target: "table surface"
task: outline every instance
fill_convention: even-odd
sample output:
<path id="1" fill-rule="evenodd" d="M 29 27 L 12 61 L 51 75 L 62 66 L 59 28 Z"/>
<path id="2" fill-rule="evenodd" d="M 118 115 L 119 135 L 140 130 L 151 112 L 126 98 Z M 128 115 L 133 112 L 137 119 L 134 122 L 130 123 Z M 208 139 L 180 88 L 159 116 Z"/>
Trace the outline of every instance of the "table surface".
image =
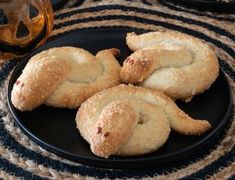
<path id="1" fill-rule="evenodd" d="M 235 174 L 235 164 L 234 159 L 235 155 L 234 146 L 235 131 L 234 114 L 232 110 L 230 117 L 230 122 L 218 139 L 214 143 L 207 146 L 195 157 L 195 153 L 191 159 L 184 159 L 181 161 L 162 166 L 156 166 L 140 169 L 103 169 L 85 166 L 62 158 L 43 149 L 26 137 L 19 129 L 15 123 L 10 113 L 6 101 L 6 95 L 7 85 L 13 69 L 17 65 L 18 61 L 13 60 L 5 63 L 0 68 L 0 178 L 7 179 L 15 179 L 19 177 L 27 179 L 62 179 L 67 178 L 78 179 L 90 177 L 97 178 L 144 178 L 142 177 L 153 178 L 176 179 L 181 178 L 198 179 L 196 178 L 223 179 L 233 178 Z M 199 38 L 209 43 L 217 53 L 221 69 L 225 72 L 232 88 L 234 102 L 235 56 L 235 15 L 198 10 L 177 5 L 171 1 L 161 0 L 105 0 L 101 1 L 93 0 L 70 0 L 62 9 L 55 12 L 55 25 L 49 41 L 64 34 L 77 29 L 121 26 L 146 29 L 152 31 L 156 30 L 169 29 L 186 33 Z"/>

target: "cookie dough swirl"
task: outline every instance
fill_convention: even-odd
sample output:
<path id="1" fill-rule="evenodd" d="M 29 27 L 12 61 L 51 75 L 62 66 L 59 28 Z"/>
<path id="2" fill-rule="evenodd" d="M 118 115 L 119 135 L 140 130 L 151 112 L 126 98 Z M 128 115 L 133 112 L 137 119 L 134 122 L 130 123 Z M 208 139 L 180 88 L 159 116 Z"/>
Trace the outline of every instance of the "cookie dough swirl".
<path id="1" fill-rule="evenodd" d="M 107 158 L 111 155 L 121 155 L 125 156 L 130 155 L 137 155 L 144 154 L 155 151 L 165 143 L 168 138 L 170 132 L 170 128 L 184 135 L 199 135 L 207 131 L 211 126 L 209 122 L 205 120 L 196 120 L 191 118 L 181 110 L 177 106 L 172 99 L 168 97 L 159 91 L 128 85 L 120 85 L 115 87 L 104 90 L 94 95 L 81 105 L 77 113 L 76 120 L 77 126 L 83 138 L 90 144 L 92 152 L 98 156 Z"/>
<path id="2" fill-rule="evenodd" d="M 166 31 L 162 32 L 152 32 L 139 35 L 132 33 L 127 33 L 126 42 L 128 46 L 134 53 L 129 56 L 124 63 L 120 75 L 122 82 L 135 84 L 139 84 L 141 86 L 163 91 L 167 95 L 174 99 L 190 99 L 195 95 L 201 93 L 210 87 L 217 77 L 219 72 L 219 66 L 217 58 L 214 52 L 207 44 L 196 38 L 182 33 L 170 31 Z"/>
<path id="3" fill-rule="evenodd" d="M 22 73 L 15 83 L 11 95 L 11 99 L 14 106 L 18 109 L 22 111 L 32 110 L 42 104 L 46 104 L 51 106 L 63 108 L 76 108 L 83 102 L 97 92 L 109 87 L 119 84 L 119 80 L 120 66 L 114 56 L 119 55 L 119 50 L 115 49 L 102 50 L 94 56 L 87 51 L 83 49 L 72 47 L 59 47 L 57 48 L 53 48 L 42 52 L 32 57 L 27 64 Z"/>

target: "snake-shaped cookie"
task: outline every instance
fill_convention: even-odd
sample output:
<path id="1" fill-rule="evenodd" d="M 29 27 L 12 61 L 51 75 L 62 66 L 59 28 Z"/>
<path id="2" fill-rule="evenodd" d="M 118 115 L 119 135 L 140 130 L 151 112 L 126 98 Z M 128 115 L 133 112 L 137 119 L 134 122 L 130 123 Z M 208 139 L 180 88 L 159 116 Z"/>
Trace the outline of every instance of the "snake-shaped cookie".
<path id="1" fill-rule="evenodd" d="M 207 131 L 211 126 L 209 122 L 205 120 L 194 120 L 177 107 L 173 100 L 159 91 L 144 88 L 130 85 L 119 85 L 102 91 L 96 94 L 83 103 L 80 107 L 77 113 L 76 120 L 77 126 L 83 138 L 90 144 L 92 152 L 98 156 L 107 158 L 111 155 L 136 155 L 145 154 L 154 151 L 163 145 L 166 141 L 170 132 L 170 127 L 174 130 L 185 135 L 199 135 Z"/>
<path id="2" fill-rule="evenodd" d="M 189 99 L 195 95 L 201 93 L 205 90 L 208 89 L 215 80 L 219 72 L 219 66 L 217 58 L 214 52 L 207 44 L 196 38 L 185 34 L 173 31 L 166 31 L 160 32 L 151 32 L 139 35 L 132 33 L 127 34 L 126 40 L 128 47 L 135 52 L 126 59 L 121 70 L 120 77 L 123 82 L 128 83 L 137 84 L 141 86 L 163 91 L 166 94 L 174 99 Z"/>
<path id="3" fill-rule="evenodd" d="M 120 66 L 114 56 L 120 52 L 116 49 L 103 50 L 99 52 L 94 56 L 87 51 L 83 49 L 72 47 L 59 47 L 57 48 L 53 48 L 42 52 L 32 57 L 27 64 L 22 73 L 15 83 L 11 95 L 11 99 L 14 106 L 21 111 L 31 110 L 42 104 L 45 104 L 56 107 L 73 108 L 77 107 L 88 98 L 97 92 L 109 87 L 119 84 L 119 80 Z"/>

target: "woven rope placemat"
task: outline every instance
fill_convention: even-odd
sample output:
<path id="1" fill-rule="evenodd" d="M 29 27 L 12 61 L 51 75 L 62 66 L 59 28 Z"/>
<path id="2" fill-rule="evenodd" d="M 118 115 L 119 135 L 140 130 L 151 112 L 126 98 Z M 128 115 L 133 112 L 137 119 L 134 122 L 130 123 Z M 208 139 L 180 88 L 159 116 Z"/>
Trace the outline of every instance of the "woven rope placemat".
<path id="1" fill-rule="evenodd" d="M 18 178 L 31 179 L 79 179 L 108 178 L 112 179 L 117 178 L 140 178 L 177 179 L 181 178 L 198 179 L 224 179 L 233 178 L 235 174 L 235 164 L 234 160 L 235 154 L 234 145 L 235 138 L 234 105 L 230 117 L 230 121 L 228 125 L 220 135 L 218 139 L 208 145 L 199 152 L 192 154 L 190 159 L 186 159 L 166 165 L 150 167 L 142 169 L 104 169 L 85 166 L 62 158 L 43 149 L 26 137 L 17 127 L 6 103 L 6 92 L 9 79 L 12 71 L 18 62 L 16 61 L 11 61 L 4 64 L 0 69 L 0 173 L 0 178 L 7 179 L 14 179 Z M 56 19 L 54 29 L 49 41 L 71 31 L 75 31 L 79 29 L 90 29 L 102 27 L 129 27 L 151 31 L 166 29 L 176 30 L 199 38 L 209 43 L 215 50 L 219 59 L 221 69 L 225 72 L 233 91 L 233 103 L 235 88 L 234 82 L 235 76 L 235 23 L 235 15 L 215 14 L 208 12 L 202 12 L 173 5 L 172 3 L 165 1 L 134 1 L 128 0 L 124 1 L 112 0 L 94 1 L 89 0 L 87 1 L 75 1 L 67 3 L 67 7 L 73 7 L 56 12 L 55 17 Z"/>

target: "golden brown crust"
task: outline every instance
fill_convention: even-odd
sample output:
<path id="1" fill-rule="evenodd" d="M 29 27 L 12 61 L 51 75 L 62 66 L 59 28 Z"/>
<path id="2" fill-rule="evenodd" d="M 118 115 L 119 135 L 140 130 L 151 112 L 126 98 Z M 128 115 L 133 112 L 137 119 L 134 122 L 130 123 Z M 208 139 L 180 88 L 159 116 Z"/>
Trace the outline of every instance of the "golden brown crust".
<path id="1" fill-rule="evenodd" d="M 70 65 L 68 61 L 54 57 L 49 58 L 45 57 L 38 61 L 34 59 L 29 63 L 28 63 L 23 71 L 22 75 L 18 78 L 13 87 L 13 90 L 11 94 L 11 99 L 14 106 L 18 109 L 22 111 L 31 110 L 44 103 L 53 92 L 60 83 L 65 79 L 68 74 L 70 69 Z"/>
<path id="2" fill-rule="evenodd" d="M 149 74 L 149 72 L 153 71 L 155 69 L 153 69 L 155 62 L 153 59 L 150 59 L 143 54 L 145 52 L 140 50 L 140 51 L 137 52 L 133 54 L 126 59 L 122 68 L 121 67 L 120 77 L 122 81 L 126 83 L 130 83 L 134 84 L 142 82 Z"/>
<path id="3" fill-rule="evenodd" d="M 113 102 L 104 107 L 100 115 L 93 128 L 92 130 L 91 128 L 92 133 L 91 138 L 91 150 L 96 154 L 99 156 L 104 157 L 108 157 L 107 155 L 111 154 L 115 154 L 118 150 L 120 146 L 124 145 L 128 140 L 132 134 L 137 123 L 138 119 L 138 117 L 130 103 L 131 102 L 125 101 L 116 101 L 118 102 Z"/>
<path id="4" fill-rule="evenodd" d="M 114 52 L 115 56 L 119 50 L 112 49 L 110 50 L 105 50 L 98 52 L 96 56 L 94 56 L 87 51 L 79 48 L 71 47 L 61 47 L 57 48 L 53 48 L 35 55 L 30 59 L 23 72 L 19 78 L 20 82 L 24 84 L 24 88 L 20 88 L 15 84 L 12 91 L 12 102 L 15 107 L 22 111 L 31 110 L 44 103 L 51 106 L 58 107 L 74 108 L 78 107 L 81 103 L 94 94 L 106 88 L 119 84 L 119 78 L 120 66 L 113 55 Z"/>
<path id="5" fill-rule="evenodd" d="M 188 35 L 172 31 L 166 31 L 164 32 L 153 32 L 137 35 L 134 33 L 128 33 L 126 39 L 128 46 L 134 53 L 126 59 L 121 70 L 120 75 L 122 82 L 129 83 L 138 84 L 142 86 L 163 91 L 166 94 L 174 99 L 186 99 L 195 95 L 201 93 L 210 87 L 217 77 L 219 72 L 219 66 L 217 58 L 212 49 L 206 44 L 198 39 Z"/>
<path id="6" fill-rule="evenodd" d="M 199 135 L 207 131 L 211 126 L 209 122 L 205 120 L 196 120 L 191 118 L 177 107 L 173 100 L 160 92 L 155 90 L 147 89 L 130 85 L 120 85 L 115 87 L 104 90 L 96 94 L 83 103 L 78 111 L 76 118 L 76 123 L 82 137 L 90 143 L 93 152 L 97 155 L 103 157 L 107 157 L 114 154 L 123 155 L 136 155 L 148 153 L 154 151 L 163 145 L 168 138 L 170 130 L 169 126 L 177 132 L 187 135 Z M 110 139 L 103 137 L 108 132 Z M 136 117 L 138 118 L 138 122 L 136 121 Z"/>

